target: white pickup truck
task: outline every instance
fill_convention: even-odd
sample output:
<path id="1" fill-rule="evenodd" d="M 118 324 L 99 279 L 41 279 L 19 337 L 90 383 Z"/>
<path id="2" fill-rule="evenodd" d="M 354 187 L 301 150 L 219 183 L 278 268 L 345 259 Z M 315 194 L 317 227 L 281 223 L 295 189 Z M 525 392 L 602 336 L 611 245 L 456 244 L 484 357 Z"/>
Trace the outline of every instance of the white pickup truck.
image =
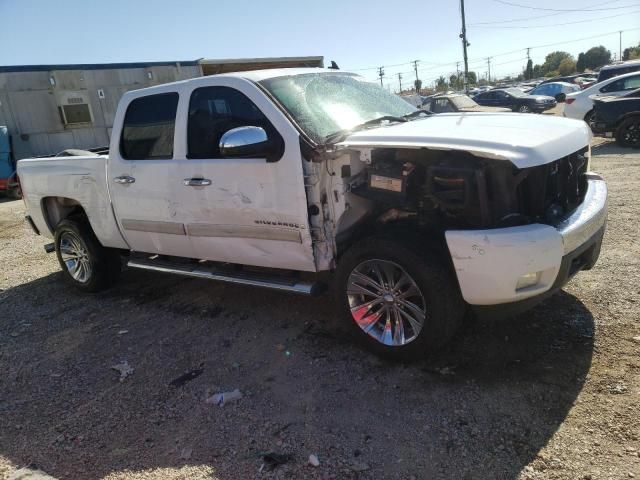
<path id="1" fill-rule="evenodd" d="M 210 76 L 128 92 L 120 99 L 108 153 L 19 160 L 18 170 L 30 223 L 35 232 L 55 239 L 46 250 L 55 251 L 67 279 L 85 291 L 97 291 L 114 283 L 123 266 L 193 276 L 305 294 L 317 294 L 331 281 L 337 305 L 356 336 L 378 354 L 406 358 L 430 352 L 451 338 L 465 311 L 516 311 L 535 303 L 561 288 L 576 271 L 592 268 L 598 257 L 606 222 L 607 188 L 603 178 L 589 171 L 590 133 L 585 122 L 553 117 L 503 113 L 430 114 L 356 75 L 334 70 L 310 69 L 280 69 Z"/>

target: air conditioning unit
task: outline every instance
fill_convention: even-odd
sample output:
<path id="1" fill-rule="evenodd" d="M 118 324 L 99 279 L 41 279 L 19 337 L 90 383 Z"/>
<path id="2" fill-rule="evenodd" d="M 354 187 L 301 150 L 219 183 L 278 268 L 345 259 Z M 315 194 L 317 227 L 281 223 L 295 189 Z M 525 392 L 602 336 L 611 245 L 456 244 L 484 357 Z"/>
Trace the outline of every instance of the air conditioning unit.
<path id="1" fill-rule="evenodd" d="M 87 94 L 84 92 L 60 92 L 58 95 L 58 106 L 61 119 L 64 125 L 70 125 L 87 124 L 93 122 L 92 114 Z"/>

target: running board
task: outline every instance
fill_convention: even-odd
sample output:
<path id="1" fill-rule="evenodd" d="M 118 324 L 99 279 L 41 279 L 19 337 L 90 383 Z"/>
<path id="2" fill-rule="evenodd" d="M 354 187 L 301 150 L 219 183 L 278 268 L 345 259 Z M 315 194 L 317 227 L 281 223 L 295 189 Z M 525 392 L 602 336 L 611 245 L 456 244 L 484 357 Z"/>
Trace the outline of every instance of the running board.
<path id="1" fill-rule="evenodd" d="M 306 282 L 294 277 L 267 276 L 259 273 L 235 272 L 227 272 L 212 266 L 205 266 L 200 263 L 192 264 L 173 265 L 168 262 L 162 262 L 154 260 L 144 260 L 137 259 L 128 261 L 128 267 L 165 273 L 170 273 L 190 277 L 209 279 L 228 283 L 251 286 L 311 296 L 319 295 L 324 289 L 324 284 L 317 282 Z"/>

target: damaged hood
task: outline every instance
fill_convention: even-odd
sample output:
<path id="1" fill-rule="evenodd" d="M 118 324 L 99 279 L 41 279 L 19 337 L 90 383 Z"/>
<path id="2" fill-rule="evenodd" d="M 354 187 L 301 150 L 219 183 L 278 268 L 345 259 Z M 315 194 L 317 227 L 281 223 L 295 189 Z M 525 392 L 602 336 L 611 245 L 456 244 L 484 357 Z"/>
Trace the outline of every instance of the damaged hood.
<path id="1" fill-rule="evenodd" d="M 400 123 L 354 132 L 335 146 L 339 148 L 357 147 L 362 148 L 396 147 L 405 148 L 419 148 L 424 147 L 446 150 L 460 150 L 470 152 L 479 157 L 509 160 L 518 168 L 525 168 L 549 163 L 590 145 L 591 131 L 584 121 L 543 115 L 514 113 L 484 113 L 456 113 L 438 114 L 404 123 Z"/>

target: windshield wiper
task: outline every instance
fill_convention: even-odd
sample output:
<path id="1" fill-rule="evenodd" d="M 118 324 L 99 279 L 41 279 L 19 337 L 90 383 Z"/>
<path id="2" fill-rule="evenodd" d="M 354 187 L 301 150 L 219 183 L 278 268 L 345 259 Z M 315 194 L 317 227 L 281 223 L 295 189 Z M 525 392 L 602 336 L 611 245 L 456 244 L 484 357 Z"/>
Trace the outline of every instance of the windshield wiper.
<path id="1" fill-rule="evenodd" d="M 419 116 L 421 114 L 425 114 L 426 116 L 430 116 L 434 113 L 429 110 L 423 109 L 419 109 L 415 111 L 405 115 L 401 118 L 403 118 L 407 120 L 412 119 Z"/>
<path id="2" fill-rule="evenodd" d="M 368 127 L 374 126 L 386 121 L 390 123 L 393 122 L 407 122 L 408 120 L 405 116 L 401 117 L 389 115 L 385 115 L 368 121 L 348 129 L 341 130 L 328 135 L 324 139 L 325 143 L 336 143 L 343 140 L 347 136 L 351 133 L 360 130 L 365 129 Z"/>

